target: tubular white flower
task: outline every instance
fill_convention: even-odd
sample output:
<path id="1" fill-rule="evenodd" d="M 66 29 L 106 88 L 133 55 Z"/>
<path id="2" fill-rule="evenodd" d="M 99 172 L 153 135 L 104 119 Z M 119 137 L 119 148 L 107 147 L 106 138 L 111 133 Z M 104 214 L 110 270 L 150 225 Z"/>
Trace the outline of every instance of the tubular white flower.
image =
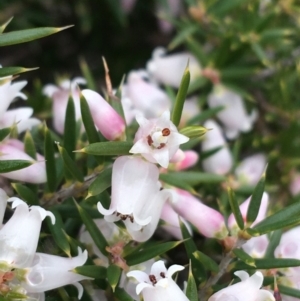
<path id="1" fill-rule="evenodd" d="M 173 274 L 184 269 L 184 267 L 179 265 L 173 265 L 167 270 L 163 262 L 164 261 L 157 261 L 152 265 L 151 271 L 149 275 L 144 272 L 138 270 L 127 273 L 127 276 L 135 278 L 139 283 L 136 288 L 136 293 L 138 294 L 142 293 L 143 295 L 144 301 L 159 301 L 163 300 L 182 301 L 188 301 L 188 299 L 183 292 L 175 282 L 172 278 Z"/>
<path id="2" fill-rule="evenodd" d="M 26 267 L 31 263 L 37 247 L 41 225 L 42 221 L 47 215 L 51 217 L 53 224 L 55 219 L 53 214 L 38 206 L 34 206 L 29 208 L 27 204 L 18 198 L 10 198 L 7 202 L 13 202 L 12 208 L 16 208 L 14 214 L 6 224 L 0 229 L 0 242 L 1 246 L 0 251 L 0 261 L 3 261 L 18 268 L 22 268 Z"/>
<path id="3" fill-rule="evenodd" d="M 204 139 L 202 143 L 202 151 L 209 151 L 219 147 L 221 147 L 221 149 L 204 160 L 203 161 L 203 167 L 205 171 L 217 174 L 223 175 L 229 172 L 231 168 L 233 163 L 231 154 L 226 144 L 226 142 L 222 134 L 222 130 L 217 124 L 217 123 L 212 120 L 207 120 L 203 125 L 208 129 L 212 129 L 205 134 Z"/>
<path id="4" fill-rule="evenodd" d="M 78 249 L 78 256 L 71 258 L 67 258 L 51 255 L 39 253 L 35 254 L 32 264 L 27 273 L 26 278 L 27 283 L 25 283 L 23 287 L 30 293 L 38 293 L 53 289 L 62 286 L 71 284 L 76 286 L 78 289 L 78 298 L 80 299 L 82 295 L 83 291 L 82 286 L 77 282 L 86 279 L 93 279 L 71 271 L 78 266 L 82 266 L 86 262 L 88 255 L 86 249 L 83 253 L 79 247 Z"/>
<path id="5" fill-rule="evenodd" d="M 250 277 L 246 272 L 242 271 L 238 271 L 233 274 L 239 277 L 242 281 L 240 282 L 220 290 L 211 296 L 207 301 L 222 301 L 226 300 L 235 301 L 275 301 L 275 299 L 271 292 L 261 289 L 260 288 L 263 282 L 263 276 L 261 272 L 257 272 Z"/>
<path id="6" fill-rule="evenodd" d="M 135 136 L 135 143 L 129 152 L 135 154 L 140 154 L 148 161 L 153 163 L 157 163 L 163 167 L 167 168 L 171 159 L 179 148 L 179 145 L 187 142 L 189 138 L 179 133 L 176 127 L 170 120 L 170 111 L 166 111 L 158 118 L 148 120 L 141 116 L 137 116 L 137 121 L 140 126 Z"/>
<path id="7" fill-rule="evenodd" d="M 158 180 L 159 176 L 159 171 L 156 165 L 150 163 L 138 157 L 123 156 L 114 161 L 112 176 L 112 191 L 111 204 L 109 209 L 105 209 L 99 201 L 98 205 L 98 209 L 105 217 L 107 221 L 112 222 L 122 219 L 128 231 L 133 238 L 138 241 L 144 241 L 150 238 L 156 229 L 163 204 L 169 196 L 168 191 L 164 190 L 160 191 L 160 184 Z"/>
<path id="8" fill-rule="evenodd" d="M 1 229 L 3 221 L 3 219 L 7 203 L 8 198 L 9 199 L 6 193 L 3 189 L 0 188 L 0 229 Z"/>
<path id="9" fill-rule="evenodd" d="M 224 106 L 224 109 L 217 114 L 218 119 L 224 124 L 226 136 L 230 139 L 236 138 L 239 134 L 239 132 L 247 132 L 251 130 L 253 124 L 256 119 L 257 115 L 257 111 L 252 111 L 251 115 L 248 115 L 243 102 L 241 96 L 223 86 L 222 84 L 216 85 L 212 93 L 208 97 L 208 103 L 211 108 L 220 106 Z"/>

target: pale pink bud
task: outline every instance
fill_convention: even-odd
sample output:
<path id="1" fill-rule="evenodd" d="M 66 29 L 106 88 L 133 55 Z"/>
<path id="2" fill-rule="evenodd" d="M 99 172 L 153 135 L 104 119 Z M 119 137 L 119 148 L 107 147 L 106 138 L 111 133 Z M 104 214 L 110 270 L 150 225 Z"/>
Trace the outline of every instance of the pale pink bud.
<path id="1" fill-rule="evenodd" d="M 163 207 L 160 218 L 165 222 L 162 226 L 162 228 L 172 235 L 174 237 L 179 240 L 183 239 L 180 227 L 179 218 L 179 216 L 177 212 L 175 212 L 171 205 L 167 202 L 166 202 Z M 192 232 L 191 228 L 186 221 L 184 221 L 181 217 L 181 221 L 186 224 L 185 225 L 188 229 L 191 234 L 192 234 Z"/>
<path id="2" fill-rule="evenodd" d="M 31 166 L 18 170 L 6 173 L 2 173 L 1 176 L 11 179 L 25 182 L 38 184 L 39 183 L 44 183 L 47 181 L 45 164 L 44 159 L 41 155 L 37 155 L 38 160 L 43 160 L 41 161 L 36 161 L 31 157 L 24 152 L 24 144 L 19 141 L 14 139 L 10 139 L 4 143 L 0 144 L 0 160 L 26 160 L 34 162 Z"/>
<path id="3" fill-rule="evenodd" d="M 178 53 L 174 54 L 166 55 L 166 50 L 161 47 L 155 49 L 153 53 L 152 58 L 147 64 L 147 70 L 153 79 L 159 83 L 172 86 L 178 88 L 180 84 L 183 74 L 189 60 L 189 69 L 191 77 L 191 82 L 201 75 L 201 66 L 197 60 L 192 54 L 188 53 Z"/>
<path id="4" fill-rule="evenodd" d="M 170 110 L 171 106 L 171 101 L 166 92 L 151 82 L 144 80 L 147 75 L 144 71 L 131 71 L 128 76 L 125 92 L 125 96 L 130 99 L 136 111 L 141 112 L 144 117 L 148 118 L 152 118 L 159 117 L 165 110 Z"/>
<path id="5" fill-rule="evenodd" d="M 248 157 L 241 161 L 241 162 L 235 170 L 235 173 L 238 179 L 239 183 L 246 185 L 252 185 L 252 186 L 256 185 L 263 173 L 266 166 L 266 158 L 264 154 L 259 153 Z"/>
<path id="6" fill-rule="evenodd" d="M 261 221 L 266 217 L 267 209 L 269 201 L 269 195 L 265 192 L 264 191 L 262 198 L 261 203 L 258 214 L 256 219 L 251 225 L 252 227 Z M 228 219 L 228 227 L 231 231 L 231 235 L 236 235 L 239 229 L 234 216 L 235 215 L 231 214 Z M 239 206 L 241 214 L 243 218 L 245 223 L 247 222 L 246 218 L 249 205 L 251 200 L 251 196 Z"/>
<path id="7" fill-rule="evenodd" d="M 187 169 L 194 166 L 198 161 L 199 157 L 198 153 L 197 152 L 192 150 L 188 150 L 183 152 L 183 159 L 178 162 L 177 162 L 173 165 L 173 169 L 178 171 Z"/>
<path id="8" fill-rule="evenodd" d="M 242 247 L 244 251 L 252 257 L 255 258 L 263 258 L 267 249 L 269 242 L 267 235 L 260 235 L 262 236 L 254 237 L 253 237 L 246 242 Z"/>
<path id="9" fill-rule="evenodd" d="M 289 190 L 292 195 L 295 196 L 299 194 L 300 192 L 300 173 L 296 172 L 293 172 L 292 174 L 291 181 L 289 186 Z"/>
<path id="10" fill-rule="evenodd" d="M 75 119 L 78 120 L 81 118 L 80 103 L 80 91 L 77 85 L 81 84 L 85 84 L 87 82 L 83 78 L 79 77 L 72 80 L 73 81 L 67 80 L 62 81 L 58 87 L 54 85 L 46 85 L 43 90 L 43 93 L 49 97 L 53 100 L 52 108 L 53 118 L 53 125 L 55 129 L 58 133 L 63 134 L 64 132 L 64 128 L 66 111 L 69 97 L 72 96 L 74 102 L 75 112 Z"/>
<path id="11" fill-rule="evenodd" d="M 239 134 L 239 132 L 249 132 L 252 128 L 253 124 L 256 119 L 257 115 L 257 111 L 252 111 L 252 113 L 248 115 L 243 102 L 241 96 L 220 84 L 216 85 L 212 93 L 208 97 L 208 103 L 211 108 L 214 108 L 220 106 L 224 106 L 223 110 L 217 113 L 218 118 L 224 125 L 224 129 L 226 136 L 230 139 L 236 138 Z"/>
<path id="12" fill-rule="evenodd" d="M 89 89 L 84 89 L 86 90 L 82 90 L 82 94 L 85 98 L 89 106 L 93 120 L 98 129 L 103 135 L 106 139 L 110 140 L 114 140 L 121 139 L 124 134 L 125 128 L 125 123 L 123 119 L 104 98 L 99 94 Z"/>
<path id="13" fill-rule="evenodd" d="M 217 124 L 217 123 L 212 120 L 208 120 L 204 123 L 204 127 L 211 130 L 207 131 L 202 142 L 202 151 L 210 151 L 217 148 L 221 147 L 221 149 L 204 160 L 203 161 L 203 169 L 207 172 L 216 174 L 223 175 L 227 173 L 231 170 L 233 162 L 232 161 L 232 157 L 225 140 L 222 134 L 222 130 Z"/>
<path id="14" fill-rule="evenodd" d="M 172 206 L 175 211 L 181 216 L 196 227 L 200 233 L 207 237 L 214 237 L 220 239 L 225 238 L 228 234 L 228 232 L 225 225 L 224 218 L 219 212 L 212 208 L 207 206 L 188 192 L 186 191 L 177 189 L 176 191 L 172 189 Z"/>

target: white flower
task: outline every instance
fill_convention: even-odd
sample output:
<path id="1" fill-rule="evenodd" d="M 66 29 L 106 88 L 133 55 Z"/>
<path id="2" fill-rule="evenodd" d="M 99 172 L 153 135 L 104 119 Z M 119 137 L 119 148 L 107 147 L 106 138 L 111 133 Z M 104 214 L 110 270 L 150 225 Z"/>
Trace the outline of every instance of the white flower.
<path id="1" fill-rule="evenodd" d="M 122 219 L 130 235 L 137 241 L 145 241 L 152 236 L 157 226 L 163 205 L 169 196 L 168 190 L 160 190 L 161 185 L 158 180 L 159 176 L 159 171 L 156 165 L 148 162 L 139 157 L 122 156 L 116 159 L 113 165 L 112 180 L 112 187 L 111 204 L 108 210 L 104 208 L 100 202 L 98 204 L 98 210 L 105 216 L 105 220 L 112 222 Z"/>
<path id="2" fill-rule="evenodd" d="M 257 272 L 250 277 L 245 271 L 238 271 L 233 274 L 239 277 L 242 281 L 240 282 L 222 289 L 211 296 L 207 301 L 275 301 L 275 299 L 271 292 L 261 289 L 260 288 L 263 282 L 263 275 L 261 272 Z"/>
<path id="3" fill-rule="evenodd" d="M 175 282 L 172 278 L 173 274 L 184 269 L 184 267 L 180 265 L 173 265 L 167 270 L 163 262 L 164 261 L 157 261 L 152 265 L 151 271 L 149 275 L 144 272 L 138 270 L 129 272 L 127 275 L 129 277 L 134 277 L 139 283 L 136 288 L 136 292 L 138 295 L 142 292 L 144 301 L 160 301 L 164 300 L 181 301 L 189 301 L 183 292 Z"/>
<path id="4" fill-rule="evenodd" d="M 38 206 L 33 206 L 29 207 L 26 203 L 15 197 L 9 199 L 4 191 L 0 188 L 0 224 L 2 220 L 7 201 L 12 203 L 12 209 L 16 208 L 14 214 L 4 226 L 0 229 L 0 270 L 1 278 L 0 295 L 12 294 L 17 293 L 21 295 L 20 299 L 35 298 L 38 300 L 44 300 L 44 291 L 52 289 L 69 284 L 75 285 L 79 291 L 79 298 L 82 294 L 82 287 L 76 281 L 90 278 L 71 272 L 76 266 L 83 265 L 87 258 L 87 252 L 82 252 L 79 248 L 79 256 L 72 258 L 65 258 L 44 254 L 36 253 L 37 246 L 42 222 L 46 216 L 50 217 L 53 225 L 55 221 L 55 216 L 50 212 Z"/>
<path id="5" fill-rule="evenodd" d="M 137 121 L 140 126 L 135 136 L 135 143 L 129 152 L 135 154 L 140 154 L 147 160 L 153 163 L 157 163 L 163 167 L 167 168 L 171 159 L 179 148 L 179 145 L 187 142 L 189 138 L 179 133 L 176 127 L 170 120 L 170 111 L 166 111 L 158 118 L 148 120 L 141 116 L 137 116 Z"/>
<path id="6" fill-rule="evenodd" d="M 246 185 L 256 185 L 263 173 L 266 166 L 266 156 L 263 154 L 259 153 L 248 157 L 241 161 L 241 162 L 235 170 L 235 173 L 240 183 Z"/>
<path id="7" fill-rule="evenodd" d="M 222 106 L 225 108 L 217 114 L 218 119 L 222 122 L 225 128 L 224 129 L 227 138 L 232 139 L 236 138 L 239 134 L 239 132 L 247 132 L 251 130 L 253 124 L 256 119 L 257 115 L 257 111 L 253 111 L 249 116 L 246 110 L 241 96 L 219 84 L 220 85 L 216 85 L 212 93 L 208 97 L 208 103 L 211 108 Z"/>
<path id="8" fill-rule="evenodd" d="M 147 70 L 151 76 L 156 82 L 175 87 L 179 87 L 183 74 L 188 62 L 189 62 L 189 69 L 191 77 L 191 82 L 201 75 L 201 66 L 197 60 L 192 54 L 188 53 L 178 53 L 174 54 L 166 55 L 166 50 L 162 47 L 157 47 L 153 52 L 152 58 L 147 64 Z"/>
<path id="9" fill-rule="evenodd" d="M 223 175 L 229 172 L 231 168 L 233 163 L 231 154 L 226 144 L 226 142 L 222 134 L 221 128 L 217 124 L 217 123 L 212 120 L 208 120 L 204 123 L 204 127 L 211 130 L 206 133 L 203 140 L 202 145 L 202 151 L 209 151 L 219 147 L 222 148 L 207 158 L 203 160 L 203 166 L 204 170 L 211 173 Z"/>

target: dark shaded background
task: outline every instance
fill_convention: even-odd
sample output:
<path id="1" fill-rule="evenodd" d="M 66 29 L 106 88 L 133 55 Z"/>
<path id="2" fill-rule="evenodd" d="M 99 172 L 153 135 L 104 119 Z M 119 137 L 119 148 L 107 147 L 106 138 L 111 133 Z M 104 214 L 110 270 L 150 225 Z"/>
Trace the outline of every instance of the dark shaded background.
<path id="1" fill-rule="evenodd" d="M 79 57 L 85 58 L 96 80 L 102 80 L 104 74 L 101 56 L 105 57 L 109 65 L 111 75 L 114 86 L 120 82 L 122 75 L 135 68 L 142 68 L 150 57 L 153 49 L 157 46 L 167 46 L 172 34 L 167 35 L 159 30 L 155 13 L 155 2 L 150 0 L 137 2 L 132 12 L 128 15 L 124 14 L 118 17 L 113 7 L 120 8 L 120 2 L 112 0 L 22 0 L 1 0 L 0 5 L 0 20 L 2 24 L 13 15 L 14 18 L 5 31 L 17 30 L 38 27 L 59 27 L 74 24 L 74 27 L 54 35 L 29 43 L 1 48 L 1 65 L 6 66 L 18 66 L 31 67 L 40 66 L 39 70 L 27 73 L 21 77 L 30 80 L 39 77 L 43 83 L 53 82 L 55 74 L 67 74 L 71 77 L 80 75 Z M 109 5 L 109 1 L 116 3 Z"/>

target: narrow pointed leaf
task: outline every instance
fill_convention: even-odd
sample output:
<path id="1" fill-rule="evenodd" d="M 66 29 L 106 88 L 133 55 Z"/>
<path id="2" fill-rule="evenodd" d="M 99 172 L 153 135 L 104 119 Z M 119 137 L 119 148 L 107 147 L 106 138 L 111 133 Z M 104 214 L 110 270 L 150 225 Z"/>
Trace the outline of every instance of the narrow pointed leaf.
<path id="1" fill-rule="evenodd" d="M 53 210 L 57 210 L 61 215 L 62 217 L 67 218 L 73 218 L 80 219 L 80 215 L 78 212 L 78 210 L 74 206 L 66 204 L 62 204 L 64 205 L 57 205 L 52 207 Z M 91 208 L 90 206 L 82 205 L 83 209 L 85 210 L 89 217 L 93 219 L 99 218 L 103 217 L 102 216 L 96 208 Z"/>
<path id="2" fill-rule="evenodd" d="M 108 268 L 107 269 L 107 279 L 109 283 L 112 288 L 113 293 L 114 292 L 116 287 L 118 283 L 122 272 L 121 268 L 113 264 L 111 266 L 110 264 Z"/>
<path id="3" fill-rule="evenodd" d="M 217 106 L 219 107 L 211 108 L 210 108 L 200 113 L 189 120 L 188 119 L 187 125 L 193 125 L 198 122 L 203 122 L 213 117 L 218 113 L 224 109 L 224 107 L 222 106 Z"/>
<path id="4" fill-rule="evenodd" d="M 298 299 L 300 299 L 300 290 L 293 288 L 285 286 L 279 284 L 278 286 L 280 293 L 286 295 L 294 297 Z"/>
<path id="5" fill-rule="evenodd" d="M 234 193 L 230 187 L 227 188 L 229 202 L 236 221 L 239 228 L 242 230 L 244 229 L 244 221 L 240 210 L 239 205 L 235 197 Z"/>
<path id="6" fill-rule="evenodd" d="M 266 170 L 257 184 L 253 192 L 248 209 L 247 214 L 247 219 L 246 217 L 247 223 L 252 224 L 255 220 L 256 219 L 260 208 L 261 202 L 265 187 L 265 184 Z"/>
<path id="7" fill-rule="evenodd" d="M 34 159 L 36 159 L 36 151 L 35 144 L 32 137 L 31 133 L 28 130 L 25 134 L 24 139 L 24 147 L 25 151 L 28 155 Z"/>
<path id="8" fill-rule="evenodd" d="M 146 248 L 135 253 L 135 252 L 130 254 L 124 258 L 129 266 L 135 265 L 146 261 L 162 254 L 176 247 L 184 241 L 172 241 L 170 242 L 162 243 L 162 244 L 149 247 Z"/>
<path id="9" fill-rule="evenodd" d="M 97 177 L 89 187 L 88 191 L 88 195 L 87 198 L 93 196 L 97 195 L 103 192 L 103 191 L 111 186 L 112 168 L 107 168 L 98 175 Z"/>
<path id="10" fill-rule="evenodd" d="M 169 174 L 160 174 L 160 180 L 168 184 L 185 190 L 190 192 L 191 193 L 196 193 L 192 186 L 190 185 L 186 182 L 175 177 L 169 176 Z"/>
<path id="11" fill-rule="evenodd" d="M 0 34 L 2 34 L 7 26 L 8 26 L 11 21 L 12 21 L 13 17 L 12 17 L 8 19 L 5 23 L 1 24 L 0 29 Z"/>
<path id="12" fill-rule="evenodd" d="M 63 144 L 65 149 L 72 160 L 76 159 L 75 158 L 75 153 L 73 152 L 76 148 L 76 126 L 75 111 L 75 107 L 74 102 L 71 95 L 70 94 L 68 101 L 67 107 L 66 110 L 64 128 L 64 138 L 63 136 L 64 141 Z"/>
<path id="13" fill-rule="evenodd" d="M 98 249 L 100 250 L 102 254 L 107 255 L 108 253 L 106 249 L 108 245 L 108 244 L 105 238 L 95 223 L 85 210 L 84 210 L 82 206 L 79 205 L 75 202 L 78 211 L 82 220 L 93 240 Z"/>
<path id="14" fill-rule="evenodd" d="M 116 300 L 129 301 L 135 301 L 123 288 L 117 287 L 116 288 L 114 294 L 114 296 L 118 299 Z"/>
<path id="15" fill-rule="evenodd" d="M 4 33 L 0 35 L 0 47 L 2 46 L 6 46 L 23 43 L 38 39 L 44 37 L 57 33 L 68 28 L 72 27 L 73 25 L 69 26 L 67 26 L 59 28 L 45 27 L 30 29 L 29 29 L 14 31 L 8 33 Z"/>
<path id="16" fill-rule="evenodd" d="M 0 174 L 22 169 L 34 164 L 34 162 L 33 161 L 21 160 L 0 160 Z"/>
<path id="17" fill-rule="evenodd" d="M 49 191 L 50 192 L 54 192 L 56 188 L 57 182 L 56 183 L 57 175 L 56 169 L 55 158 L 54 142 L 52 139 L 51 134 L 46 125 L 45 124 L 44 133 L 45 138 L 44 143 L 44 151 L 46 168 L 47 180 L 47 187 Z"/>
<path id="18" fill-rule="evenodd" d="M 87 81 L 87 85 L 88 89 L 95 90 L 97 89 L 92 73 L 85 59 L 83 58 L 81 58 L 79 62 L 81 72 L 86 80 Z"/>
<path id="19" fill-rule="evenodd" d="M 189 85 L 190 81 L 190 74 L 188 66 L 187 66 L 182 77 L 178 92 L 176 98 L 171 118 L 172 122 L 177 126 L 179 125 L 185 100 L 186 98 Z"/>
<path id="20" fill-rule="evenodd" d="M 274 253 L 276 248 L 279 244 L 281 239 L 282 233 L 282 229 L 281 229 L 273 232 L 269 239 L 269 242 L 265 255 L 266 258 L 274 258 Z"/>
<path id="21" fill-rule="evenodd" d="M 58 211 L 52 210 L 53 215 L 54 213 L 55 219 L 55 223 L 54 225 L 52 224 L 50 219 L 46 219 L 48 227 L 57 246 L 67 255 L 71 258 L 71 252 L 69 243 L 67 239 L 63 230 L 64 229 L 64 225 L 61 216 Z"/>
<path id="22" fill-rule="evenodd" d="M 300 222 L 300 202 L 296 202 L 296 203 L 284 208 L 272 215 L 266 218 L 262 221 L 257 224 L 253 227 L 249 229 L 246 230 L 248 231 L 250 235 L 254 235 L 255 234 L 258 236 L 262 234 L 263 234 L 290 226 L 299 224 Z"/>
<path id="23" fill-rule="evenodd" d="M 106 268 L 102 266 L 90 265 L 86 265 L 88 266 L 81 266 L 77 267 L 74 269 L 72 271 L 81 275 L 82 275 L 96 279 L 106 279 L 107 275 L 107 268 Z"/>
<path id="24" fill-rule="evenodd" d="M 61 147 L 58 143 L 57 145 L 58 149 L 61 155 L 64 165 L 64 166 L 67 170 L 74 178 L 80 182 L 84 182 L 84 178 L 82 172 L 77 168 L 76 163 L 75 161 L 71 159 L 65 148 Z"/>
<path id="25" fill-rule="evenodd" d="M 255 259 L 254 264 L 255 265 L 249 265 L 245 263 L 240 261 L 235 263 L 234 266 L 234 270 L 255 269 L 266 269 L 281 268 L 296 267 L 300 266 L 300 260 L 296 259 L 284 258 L 265 258 L 261 259 Z"/>
<path id="26" fill-rule="evenodd" d="M 130 155 L 129 150 L 132 148 L 133 144 L 132 142 L 122 142 L 124 141 L 118 142 L 114 142 L 111 141 L 107 142 L 103 142 L 93 143 L 89 145 L 78 151 L 76 152 L 81 152 L 93 155 L 103 155 L 107 156 L 126 155 Z"/>
<path id="27" fill-rule="evenodd" d="M 237 258 L 238 258 L 247 264 L 251 266 L 256 267 L 255 264 L 255 259 L 253 258 L 244 251 L 241 249 L 234 249 L 233 252 Z"/>
<path id="28" fill-rule="evenodd" d="M 0 129 L 0 141 L 4 140 L 10 133 L 11 131 L 11 127 L 7 127 L 7 128 Z"/>
<path id="29" fill-rule="evenodd" d="M 20 197 L 29 204 L 32 205 L 39 205 L 39 200 L 37 196 L 31 189 L 24 185 L 17 183 L 12 183 L 13 188 L 14 188 Z"/>
<path id="30" fill-rule="evenodd" d="M 219 271 L 219 267 L 217 263 L 215 261 L 205 254 L 198 250 L 194 252 L 193 251 L 193 256 L 200 262 L 201 262 L 204 267 L 208 270 L 213 272 L 217 272 Z"/>
<path id="31" fill-rule="evenodd" d="M 191 301 L 198 301 L 198 291 L 194 277 L 192 271 L 192 264 L 190 260 L 189 268 L 188 283 L 187 281 L 186 294 L 187 298 Z"/>
<path id="32" fill-rule="evenodd" d="M 12 75 L 14 75 L 22 73 L 31 71 L 39 69 L 37 68 L 39 67 L 33 68 L 15 67 L 2 67 L 4 68 L 0 68 L 0 77 L 4 77 Z M 0 36 L 1 38 L 1 34 Z"/>

